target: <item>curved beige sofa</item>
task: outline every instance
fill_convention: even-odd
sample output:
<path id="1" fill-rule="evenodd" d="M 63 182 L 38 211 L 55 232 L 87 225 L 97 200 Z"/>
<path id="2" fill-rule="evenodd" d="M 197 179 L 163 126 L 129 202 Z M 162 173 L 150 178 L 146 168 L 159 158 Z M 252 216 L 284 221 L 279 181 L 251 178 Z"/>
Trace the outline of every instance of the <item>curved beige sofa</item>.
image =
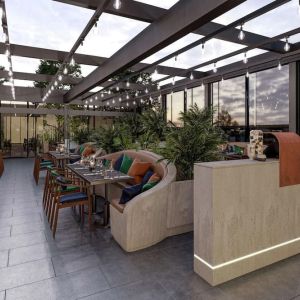
<path id="1" fill-rule="evenodd" d="M 151 152 L 145 151 L 126 150 L 104 156 L 101 158 L 116 159 L 123 153 L 133 158 L 138 158 L 144 161 L 152 163 L 154 171 L 160 175 L 162 179 L 156 186 L 149 190 L 140 194 L 134 198 L 125 205 L 119 205 L 119 201 L 122 190 L 122 185 L 110 185 L 108 191 L 110 203 L 110 213 L 111 231 L 114 238 L 124 250 L 129 252 L 139 250 L 155 244 L 169 236 L 191 231 L 191 228 L 183 225 L 175 228 L 169 228 L 167 220 L 170 213 L 168 210 L 168 201 L 172 201 L 169 196 L 171 185 L 176 179 L 176 169 L 173 163 L 168 164 L 164 161 L 158 162 L 161 157 Z"/>

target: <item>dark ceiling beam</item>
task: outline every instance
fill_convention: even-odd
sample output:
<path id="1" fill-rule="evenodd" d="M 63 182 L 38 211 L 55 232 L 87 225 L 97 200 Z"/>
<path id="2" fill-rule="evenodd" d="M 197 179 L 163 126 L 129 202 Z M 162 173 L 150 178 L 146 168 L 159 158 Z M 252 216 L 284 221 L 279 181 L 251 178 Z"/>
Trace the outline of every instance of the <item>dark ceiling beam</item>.
<path id="1" fill-rule="evenodd" d="M 69 102 L 117 74 L 127 69 L 179 39 L 229 10 L 245 1 L 243 0 L 181 0 L 170 9 L 167 14 L 150 25 L 134 38 L 113 55 L 109 59 L 77 85 L 68 92 L 65 97 L 65 101 Z"/>
<path id="2" fill-rule="evenodd" d="M 41 102 L 43 89 L 39 88 L 31 87 L 20 87 L 16 86 L 15 89 L 16 95 L 16 99 L 18 99 L 18 101 L 23 101 L 37 103 Z M 11 87 L 6 85 L 1 85 L 0 88 L 1 101 L 14 101 L 12 97 L 11 91 Z M 66 91 L 59 90 L 55 90 L 48 99 L 48 101 L 46 102 L 53 103 L 63 103 L 63 95 L 64 95 Z"/>
<path id="3" fill-rule="evenodd" d="M 41 59 L 55 61 L 63 61 L 66 56 L 68 52 L 49 49 L 21 45 L 15 44 L 11 44 L 11 54 L 14 56 L 24 57 L 28 58 Z M 89 55 L 81 54 L 75 54 L 74 57 L 75 61 L 79 64 L 90 65 L 95 66 L 99 66 L 107 60 L 108 58 Z M 180 73 L 184 72 L 184 69 L 164 66 L 159 66 L 158 70 L 160 74 L 175 76 Z M 140 63 L 130 68 L 134 71 L 138 70 L 138 69 L 146 67 L 149 64 Z M 4 43 L 0 43 L 0 54 L 4 54 L 6 50 L 6 47 Z M 199 76 L 202 72 L 197 72 Z"/>
<path id="4" fill-rule="evenodd" d="M 157 20 L 165 15 L 168 10 L 162 8 L 147 4 L 131 0 L 125 0 L 120 10 L 113 9 L 112 1 L 105 10 L 106 14 L 107 13 L 124 17 L 146 22 L 151 23 Z M 217 35 L 216 38 L 226 41 L 240 44 L 250 46 L 261 41 L 266 39 L 268 37 L 247 31 L 245 31 L 245 38 L 242 42 L 238 38 L 239 30 L 235 28 L 231 28 Z M 53 0 L 55 1 L 77 6 L 89 9 L 95 10 L 98 4 L 97 0 Z M 197 29 L 193 33 L 205 36 L 222 28 L 226 26 L 214 22 L 210 22 Z M 285 42 L 277 41 L 273 43 L 260 48 L 264 50 L 277 52 L 281 53 Z M 280 1 L 278 1 L 278 5 L 281 5 Z"/>

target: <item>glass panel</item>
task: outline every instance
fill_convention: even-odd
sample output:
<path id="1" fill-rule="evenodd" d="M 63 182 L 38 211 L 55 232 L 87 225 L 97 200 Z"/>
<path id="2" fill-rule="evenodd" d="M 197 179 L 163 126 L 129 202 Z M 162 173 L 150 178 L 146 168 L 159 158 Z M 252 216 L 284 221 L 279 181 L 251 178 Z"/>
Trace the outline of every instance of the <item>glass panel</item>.
<path id="1" fill-rule="evenodd" d="M 177 126 L 179 126 L 183 124 L 181 123 L 183 122 L 179 121 L 180 113 L 184 111 L 184 92 L 182 91 L 180 92 L 173 93 L 172 102 L 172 122 Z"/>
<path id="2" fill-rule="evenodd" d="M 245 126 L 245 77 L 243 76 L 239 77 L 222 81 L 219 85 L 219 120 L 222 126 Z"/>
<path id="3" fill-rule="evenodd" d="M 205 106 L 205 88 L 202 84 L 202 86 L 196 87 L 192 89 L 188 89 L 187 92 L 187 108 L 188 110 L 191 105 L 197 104 L 200 109 L 204 108 Z"/>
<path id="4" fill-rule="evenodd" d="M 167 122 L 172 121 L 172 95 L 170 94 L 168 94 L 166 98 L 166 104 L 167 118 Z"/>
<path id="5" fill-rule="evenodd" d="M 155 6 L 167 9 L 171 8 L 174 4 L 178 2 L 180 0 L 163 0 L 165 1 L 157 0 L 133 0 L 135 1 L 147 4 L 154 6 Z"/>
<path id="6" fill-rule="evenodd" d="M 256 73 L 250 75 L 250 102 L 249 106 L 250 112 L 250 125 L 258 126 L 279 125 L 289 125 L 289 67 L 284 65 L 280 71 L 276 68 Z"/>

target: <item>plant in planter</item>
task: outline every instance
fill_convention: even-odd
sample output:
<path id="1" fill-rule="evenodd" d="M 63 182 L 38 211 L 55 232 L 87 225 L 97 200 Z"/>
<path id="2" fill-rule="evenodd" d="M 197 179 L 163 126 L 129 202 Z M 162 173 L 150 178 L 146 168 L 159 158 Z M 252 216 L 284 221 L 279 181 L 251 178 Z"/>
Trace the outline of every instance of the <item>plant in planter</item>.
<path id="1" fill-rule="evenodd" d="M 188 180 L 193 179 L 193 168 L 195 162 L 207 162 L 221 159 L 218 146 L 224 142 L 224 138 L 222 130 L 212 122 L 213 116 L 213 109 L 207 108 L 200 110 L 196 104 L 190 107 L 188 111 L 184 112 L 181 112 L 180 119 L 184 125 L 182 128 L 173 128 L 166 136 L 166 143 L 165 147 L 161 149 L 160 154 L 169 161 L 174 163 L 177 168 L 178 176 L 178 180 Z"/>

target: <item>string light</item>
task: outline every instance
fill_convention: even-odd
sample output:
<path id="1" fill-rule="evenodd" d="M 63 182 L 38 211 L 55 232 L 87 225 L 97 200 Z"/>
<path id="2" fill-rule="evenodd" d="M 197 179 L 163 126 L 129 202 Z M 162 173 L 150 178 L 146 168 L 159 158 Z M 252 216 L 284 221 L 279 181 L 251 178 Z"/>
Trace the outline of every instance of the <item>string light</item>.
<path id="1" fill-rule="evenodd" d="M 157 86 L 157 90 L 160 90 L 161 88 L 159 84 Z"/>
<path id="2" fill-rule="evenodd" d="M 58 76 L 58 80 L 61 81 L 62 81 L 63 78 L 61 74 Z"/>
<path id="3" fill-rule="evenodd" d="M 122 100 L 122 98 L 120 96 L 118 100 L 119 100 L 120 103 Z"/>
<path id="4" fill-rule="evenodd" d="M 190 75 L 190 80 L 194 80 L 194 76 L 192 71 Z"/>
<path id="5" fill-rule="evenodd" d="M 249 78 L 249 74 L 250 75 L 248 70 L 247 68 L 246 77 L 247 78 Z"/>
<path id="6" fill-rule="evenodd" d="M 136 105 L 136 101 L 133 101 L 133 105 Z"/>
<path id="7" fill-rule="evenodd" d="M 105 97 L 104 96 L 103 92 L 102 94 L 101 92 L 101 98 Z"/>
<path id="8" fill-rule="evenodd" d="M 8 48 L 5 52 L 5 54 L 7 57 L 8 58 L 10 56 L 10 52 Z"/>
<path id="9" fill-rule="evenodd" d="M 93 98 L 90 98 L 90 103 L 94 102 L 93 101 Z"/>
<path id="10" fill-rule="evenodd" d="M 138 97 L 138 93 L 139 94 L 137 90 L 135 93 L 135 97 Z"/>
<path id="11" fill-rule="evenodd" d="M 202 43 L 201 46 L 201 52 L 203 56 L 205 52 L 205 43 Z"/>
<path id="12" fill-rule="evenodd" d="M 129 97 L 128 93 L 127 92 L 126 98 L 128 101 Z"/>
<path id="13" fill-rule="evenodd" d="M 175 77 L 173 77 L 172 84 L 174 87 L 175 83 Z"/>
<path id="14" fill-rule="evenodd" d="M 121 0 L 115 0 L 113 4 L 113 7 L 117 10 L 119 10 L 121 8 L 122 4 Z"/>
<path id="15" fill-rule="evenodd" d="M 63 72 L 64 75 L 67 75 L 68 74 L 68 70 L 67 67 L 64 67 Z"/>
<path id="16" fill-rule="evenodd" d="M 109 88 L 108 94 L 111 95 L 111 90 Z"/>
<path id="17" fill-rule="evenodd" d="M 57 86 L 58 84 L 58 83 L 55 79 L 54 86 Z"/>
<path id="18" fill-rule="evenodd" d="M 75 61 L 73 57 L 72 57 L 70 62 L 70 66 L 74 67 L 75 65 Z"/>
<path id="19" fill-rule="evenodd" d="M 158 71 L 157 68 L 155 68 L 154 73 L 154 75 L 158 75 Z"/>
<path id="20" fill-rule="evenodd" d="M 286 37 L 286 42 L 284 46 L 285 53 L 286 51 L 287 53 L 290 49 L 290 45 L 288 39 L 288 37 Z"/>
<path id="21" fill-rule="evenodd" d="M 245 51 L 243 61 L 246 65 L 248 62 L 247 51 L 246 53 Z"/>
<path id="22" fill-rule="evenodd" d="M 116 88 L 116 91 L 119 91 L 120 89 L 118 85 Z"/>
<path id="23" fill-rule="evenodd" d="M 278 65 L 278 70 L 280 71 L 282 68 L 281 62 L 279 60 Z"/>
<path id="24" fill-rule="evenodd" d="M 216 73 L 217 73 L 217 63 L 215 61 L 213 68 L 213 72 Z"/>
<path id="25" fill-rule="evenodd" d="M 96 102 L 98 100 L 98 96 L 96 94 L 95 98 Z"/>
<path id="26" fill-rule="evenodd" d="M 9 76 L 13 76 L 13 73 L 11 69 L 9 69 L 8 74 Z"/>
<path id="27" fill-rule="evenodd" d="M 126 104 L 127 108 L 129 105 L 128 101 Z"/>
<path id="28" fill-rule="evenodd" d="M 148 94 L 149 91 L 147 87 L 145 90 L 146 95 L 147 94 Z"/>
<path id="29" fill-rule="evenodd" d="M 128 80 L 126 83 L 126 87 L 130 88 L 128 87 L 130 87 L 130 82 Z"/>
<path id="30" fill-rule="evenodd" d="M 115 99 L 114 100 L 113 98 L 112 103 L 115 104 Z"/>
<path id="31" fill-rule="evenodd" d="M 110 103 L 109 102 L 108 100 L 106 104 L 107 104 L 107 105 L 108 107 Z"/>
<path id="32" fill-rule="evenodd" d="M 238 35 L 238 39 L 242 41 L 243 39 L 244 41 L 245 35 L 245 34 L 243 30 L 243 24 L 241 24 L 240 29 L 240 31 Z"/>

